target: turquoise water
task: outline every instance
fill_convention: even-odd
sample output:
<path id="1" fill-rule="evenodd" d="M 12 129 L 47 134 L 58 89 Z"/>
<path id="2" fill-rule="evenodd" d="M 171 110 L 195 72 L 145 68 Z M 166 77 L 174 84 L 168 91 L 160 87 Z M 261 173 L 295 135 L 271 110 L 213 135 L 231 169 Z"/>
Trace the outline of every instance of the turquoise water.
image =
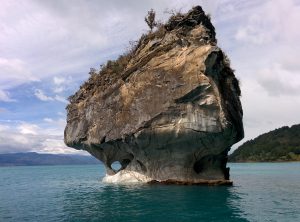
<path id="1" fill-rule="evenodd" d="M 139 185 L 133 186 L 107 185 L 100 182 L 105 173 L 102 165 L 74 166 L 11 167 L 0 167 L 0 222 L 13 221 L 100 221 L 187 221 L 300 221 L 300 162 L 297 163 L 272 163 L 230 164 L 231 170 L 231 178 L 234 182 L 234 186 L 230 187 L 185 186 L 167 185 Z"/>

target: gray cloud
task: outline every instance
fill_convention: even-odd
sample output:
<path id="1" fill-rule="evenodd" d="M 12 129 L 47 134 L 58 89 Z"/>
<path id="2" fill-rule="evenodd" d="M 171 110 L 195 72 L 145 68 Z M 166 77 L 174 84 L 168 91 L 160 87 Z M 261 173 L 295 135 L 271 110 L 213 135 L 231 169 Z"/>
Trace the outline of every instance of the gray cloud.
<path id="1" fill-rule="evenodd" d="M 91 66 L 98 66 L 103 63 L 108 59 L 114 58 L 121 53 L 123 53 L 129 45 L 129 41 L 136 40 L 142 33 L 147 31 L 148 29 L 144 21 L 144 17 L 148 9 L 153 8 L 157 10 L 157 17 L 164 20 L 168 15 L 163 13 L 166 8 L 175 8 L 185 10 L 189 9 L 193 5 L 203 3 L 206 8 L 216 8 L 217 3 L 207 3 L 204 1 L 189 1 L 188 3 L 181 1 L 160 1 L 156 0 L 148 1 L 139 1 L 135 0 L 123 1 L 85 1 L 79 0 L 70 2 L 65 0 L 37 1 L 36 0 L 23 2 L 11 1 L 2 5 L 1 10 L 0 22 L 2 31 L 0 33 L 1 54 L 0 59 L 0 89 L 10 89 L 24 83 L 40 80 L 57 75 L 69 75 L 87 78 L 82 74 L 87 72 Z"/>
<path id="2" fill-rule="evenodd" d="M 300 94 L 300 76 L 295 73 L 290 71 L 283 68 L 281 64 L 275 64 L 270 67 L 271 68 L 266 68 L 258 72 L 259 76 L 258 77 L 258 83 L 266 90 L 269 95 L 273 97 L 274 96 L 286 95 L 291 96 L 299 96 Z"/>
<path id="3" fill-rule="evenodd" d="M 0 43 L 1 47 L 0 64 L 0 100 L 13 100 L 13 92 L 16 87 L 28 82 L 39 83 L 51 80 L 43 90 L 43 95 L 55 100 L 63 100 L 64 89 L 76 91 L 79 83 L 88 78 L 87 73 L 90 67 L 97 67 L 108 59 L 112 59 L 125 51 L 129 41 L 138 39 L 140 35 L 148 30 L 143 20 L 148 9 L 153 8 L 157 11 L 157 17 L 164 20 L 169 16 L 163 13 L 166 8 L 187 10 L 193 5 L 202 5 L 204 9 L 212 15 L 212 19 L 217 31 L 218 43 L 231 59 L 233 67 L 242 83 L 242 100 L 245 116 L 245 125 L 246 139 L 252 138 L 263 132 L 282 125 L 288 125 L 300 122 L 299 115 L 300 110 L 299 98 L 300 68 L 298 60 L 300 56 L 300 31 L 298 27 L 300 20 L 300 7 L 298 1 L 288 0 L 269 0 L 262 2 L 258 0 L 249 1 L 229 0 L 201 1 L 183 1 L 151 0 L 147 1 L 129 0 L 104 1 L 94 0 L 89 1 L 77 0 L 71 2 L 67 0 L 23 1 L 1 1 L 0 16 Z M 29 149 L 41 150 L 47 144 L 55 144 L 55 140 L 62 142 L 63 126 L 57 129 L 58 135 L 48 134 L 38 135 L 23 135 L 15 129 L 7 129 L 0 134 L 0 150 Z M 55 84 L 54 77 L 64 79 L 70 84 Z M 39 125 L 40 129 L 48 129 L 47 126 Z M 27 139 L 32 142 L 23 143 Z"/>
<path id="4" fill-rule="evenodd" d="M 299 96 L 300 92 L 300 90 L 298 87 L 294 87 L 290 85 L 287 83 L 281 81 L 274 78 L 269 78 L 271 79 L 266 79 L 260 80 L 259 84 L 265 89 L 270 96 L 276 97 L 282 95 Z"/>

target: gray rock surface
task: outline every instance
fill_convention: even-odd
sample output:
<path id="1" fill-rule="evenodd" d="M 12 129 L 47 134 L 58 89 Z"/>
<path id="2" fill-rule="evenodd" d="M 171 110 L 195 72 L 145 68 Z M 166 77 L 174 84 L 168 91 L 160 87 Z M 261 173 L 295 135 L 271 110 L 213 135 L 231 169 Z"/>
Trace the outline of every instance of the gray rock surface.
<path id="1" fill-rule="evenodd" d="M 151 180 L 164 182 L 187 183 L 229 183 L 229 170 L 226 166 L 227 160 L 227 154 L 231 146 L 243 138 L 242 108 L 240 101 L 240 91 L 238 83 L 230 66 L 228 59 L 216 44 L 214 28 L 200 6 L 194 8 L 186 14 L 173 16 L 168 22 L 155 33 L 150 33 L 140 41 L 125 69 L 113 79 L 100 74 L 91 79 L 71 98 L 71 102 L 67 108 L 68 113 L 65 131 L 65 143 L 70 147 L 86 150 L 104 163 L 108 175 L 113 176 L 125 172 L 135 172 L 148 178 L 147 182 Z M 114 161 L 119 161 L 122 166 L 120 170 L 116 171 L 111 166 Z"/>

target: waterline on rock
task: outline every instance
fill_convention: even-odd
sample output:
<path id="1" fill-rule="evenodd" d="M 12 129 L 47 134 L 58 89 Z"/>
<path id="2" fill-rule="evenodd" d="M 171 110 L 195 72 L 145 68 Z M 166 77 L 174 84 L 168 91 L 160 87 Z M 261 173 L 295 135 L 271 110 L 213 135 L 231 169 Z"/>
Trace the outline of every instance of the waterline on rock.
<path id="1" fill-rule="evenodd" d="M 124 170 L 122 170 L 117 173 L 113 175 L 110 175 L 106 174 L 102 181 L 105 183 L 121 184 L 136 183 L 147 183 L 153 180 L 153 179 L 149 177 L 134 171 Z"/>

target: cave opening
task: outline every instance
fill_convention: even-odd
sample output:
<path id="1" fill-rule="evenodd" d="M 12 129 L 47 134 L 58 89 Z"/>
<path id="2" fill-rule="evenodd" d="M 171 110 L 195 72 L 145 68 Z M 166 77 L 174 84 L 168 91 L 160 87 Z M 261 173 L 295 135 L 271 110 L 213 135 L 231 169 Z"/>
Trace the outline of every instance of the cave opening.
<path id="1" fill-rule="evenodd" d="M 120 162 L 119 161 L 115 161 L 111 164 L 111 168 L 116 172 L 119 172 L 117 171 L 121 170 L 122 166 Z"/>
<path id="2" fill-rule="evenodd" d="M 198 174 L 202 172 L 204 169 L 204 162 L 201 160 L 197 160 L 199 161 L 196 161 L 193 167 L 194 171 Z"/>
<path id="3" fill-rule="evenodd" d="M 118 172 L 121 170 L 125 169 L 130 163 L 132 161 L 129 159 L 123 159 L 119 161 L 118 160 L 114 161 L 110 166 L 113 171 L 117 173 Z"/>

